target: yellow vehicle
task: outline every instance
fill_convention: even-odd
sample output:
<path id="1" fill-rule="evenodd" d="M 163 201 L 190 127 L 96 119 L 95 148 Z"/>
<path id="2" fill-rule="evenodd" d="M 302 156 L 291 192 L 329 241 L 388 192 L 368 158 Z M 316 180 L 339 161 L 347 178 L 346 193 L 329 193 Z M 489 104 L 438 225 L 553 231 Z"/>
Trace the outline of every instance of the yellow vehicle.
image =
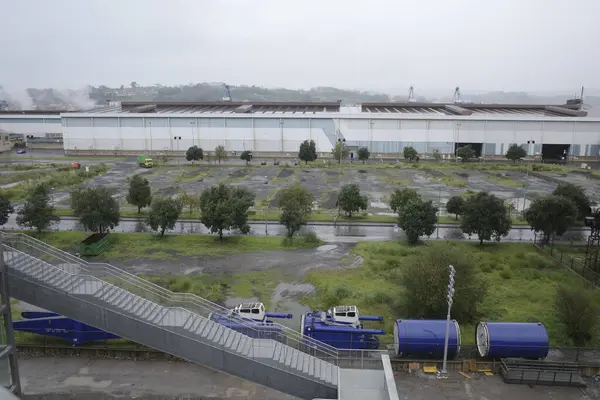
<path id="1" fill-rule="evenodd" d="M 140 167 L 147 168 L 152 168 L 153 166 L 153 160 L 150 156 L 142 155 L 138 155 L 137 158 L 137 162 Z"/>

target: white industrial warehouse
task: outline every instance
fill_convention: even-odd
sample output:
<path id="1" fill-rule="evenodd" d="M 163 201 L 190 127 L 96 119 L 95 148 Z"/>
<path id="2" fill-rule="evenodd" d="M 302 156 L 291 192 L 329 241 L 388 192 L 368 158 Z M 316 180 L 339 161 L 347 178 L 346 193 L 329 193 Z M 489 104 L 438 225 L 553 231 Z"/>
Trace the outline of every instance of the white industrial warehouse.
<path id="1" fill-rule="evenodd" d="M 10 133 L 23 135 L 33 141 L 53 140 L 62 135 L 64 150 L 69 154 L 157 154 L 165 152 L 183 152 L 193 144 L 211 152 L 219 144 L 231 151 L 251 150 L 258 155 L 294 155 L 303 140 L 314 140 L 319 153 L 329 153 L 338 140 L 343 140 L 351 150 L 366 146 L 375 155 L 396 156 L 407 146 L 413 146 L 420 154 L 430 154 L 436 150 L 443 154 L 452 154 L 455 148 L 469 143 L 481 157 L 503 156 L 511 143 L 523 146 L 530 155 L 558 158 L 564 154 L 573 157 L 598 157 L 600 150 L 600 118 L 588 118 L 577 103 L 557 105 L 446 104 L 436 103 L 364 103 L 358 106 L 343 106 L 338 102 L 124 102 L 83 112 L 46 113 L 42 112 L 0 112 L 0 128 Z"/>

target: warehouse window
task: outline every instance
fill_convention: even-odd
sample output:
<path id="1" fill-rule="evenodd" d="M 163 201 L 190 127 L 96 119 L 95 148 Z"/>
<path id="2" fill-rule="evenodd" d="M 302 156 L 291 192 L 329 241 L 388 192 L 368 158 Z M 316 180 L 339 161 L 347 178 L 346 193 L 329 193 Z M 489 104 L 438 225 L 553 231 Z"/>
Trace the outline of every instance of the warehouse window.
<path id="1" fill-rule="evenodd" d="M 34 124 L 41 124 L 45 121 L 44 120 L 43 118 L 16 118 L 12 119 L 6 119 L 5 122 L 8 123 L 18 123 L 25 124 L 23 123 Z"/>
<path id="2" fill-rule="evenodd" d="M 67 118 L 65 119 L 67 127 L 90 127 L 92 126 L 92 122 L 91 118 Z"/>
<path id="3" fill-rule="evenodd" d="M 94 127 L 105 128 L 116 128 L 119 126 L 117 118 L 94 118 L 93 123 Z"/>
<path id="4" fill-rule="evenodd" d="M 135 117 L 135 118 L 128 117 L 126 118 L 121 118 L 121 127 L 128 128 L 139 128 L 143 127 L 143 120 L 144 119 Z"/>
<path id="5" fill-rule="evenodd" d="M 250 118 L 228 118 L 226 121 L 226 126 L 232 128 L 252 128 L 252 119 Z"/>

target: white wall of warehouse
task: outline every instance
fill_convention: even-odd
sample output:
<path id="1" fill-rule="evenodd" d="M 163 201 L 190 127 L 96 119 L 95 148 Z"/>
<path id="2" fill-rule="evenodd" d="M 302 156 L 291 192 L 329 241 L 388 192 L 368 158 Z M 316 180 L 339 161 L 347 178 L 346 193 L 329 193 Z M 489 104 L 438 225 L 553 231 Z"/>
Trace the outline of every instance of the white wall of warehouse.
<path id="1" fill-rule="evenodd" d="M 32 135 L 36 137 L 45 137 L 46 134 L 58 134 L 62 133 L 61 115 L 0 115 L 0 128 L 10 133 L 22 134 L 27 135 Z"/>
<path id="2" fill-rule="evenodd" d="M 209 151 L 222 144 L 228 151 L 296 152 L 301 142 L 307 139 L 316 141 L 318 152 L 329 152 L 338 138 L 344 138 L 349 146 L 357 147 L 366 146 L 374 153 L 399 153 L 406 146 L 413 146 L 421 153 L 429 153 L 436 149 L 443 153 L 451 153 L 455 143 L 485 143 L 484 155 L 503 155 L 512 143 L 522 145 L 535 140 L 531 152 L 538 152 L 542 144 L 571 144 L 571 154 L 575 156 L 597 156 L 600 151 L 600 120 L 595 119 L 564 117 L 544 118 L 492 118 L 476 117 L 416 118 L 392 119 L 381 116 L 369 118 L 362 116 L 350 116 L 342 117 L 331 114 L 317 117 L 223 116 L 190 117 L 186 116 L 90 116 L 63 114 L 62 126 L 65 150 L 119 150 L 142 151 L 184 150 L 193 145 L 197 145 Z"/>

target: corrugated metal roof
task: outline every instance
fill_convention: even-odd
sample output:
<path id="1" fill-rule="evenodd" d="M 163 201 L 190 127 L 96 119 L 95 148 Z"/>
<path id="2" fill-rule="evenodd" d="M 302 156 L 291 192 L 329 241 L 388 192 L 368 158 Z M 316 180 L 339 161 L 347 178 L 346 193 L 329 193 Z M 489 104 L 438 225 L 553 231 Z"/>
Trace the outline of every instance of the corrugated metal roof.
<path id="1" fill-rule="evenodd" d="M 226 114 L 237 113 L 260 114 L 304 114 L 327 113 L 339 112 L 340 102 L 123 102 L 120 106 L 114 107 L 106 107 L 90 110 L 89 113 L 141 113 L 164 114 Z"/>
<path id="2" fill-rule="evenodd" d="M 513 116 L 539 116 L 564 117 L 568 115 L 553 110 L 549 110 L 548 107 L 569 108 L 574 108 L 566 105 L 556 105 L 552 106 L 544 105 L 495 104 L 485 104 L 451 103 L 447 104 L 441 103 L 362 103 L 362 113 L 395 113 L 417 115 L 448 115 L 446 116 L 459 115 L 452 109 L 458 107 L 468 111 L 468 115 L 479 116 L 504 116 L 508 117 Z"/>

